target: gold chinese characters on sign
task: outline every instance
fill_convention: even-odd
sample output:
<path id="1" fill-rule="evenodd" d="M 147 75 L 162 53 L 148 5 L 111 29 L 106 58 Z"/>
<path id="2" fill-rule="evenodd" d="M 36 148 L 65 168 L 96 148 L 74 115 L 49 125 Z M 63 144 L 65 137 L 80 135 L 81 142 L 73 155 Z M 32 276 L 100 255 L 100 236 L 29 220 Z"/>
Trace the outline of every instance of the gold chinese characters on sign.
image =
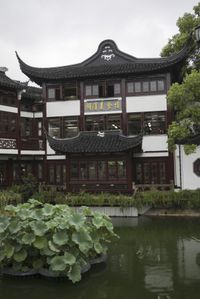
<path id="1" fill-rule="evenodd" d="M 121 111 L 122 107 L 121 106 L 121 100 L 117 99 L 112 99 L 114 100 L 101 100 L 89 101 L 85 101 L 84 106 L 85 112 L 93 112 L 110 111 Z"/>

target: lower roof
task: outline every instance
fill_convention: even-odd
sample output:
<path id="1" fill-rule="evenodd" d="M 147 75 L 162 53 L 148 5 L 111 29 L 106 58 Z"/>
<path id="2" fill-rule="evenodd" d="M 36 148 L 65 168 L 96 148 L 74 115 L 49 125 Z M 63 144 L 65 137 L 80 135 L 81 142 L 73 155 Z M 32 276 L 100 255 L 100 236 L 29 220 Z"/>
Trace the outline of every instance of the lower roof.
<path id="1" fill-rule="evenodd" d="M 76 137 L 70 138 L 60 139 L 52 137 L 48 135 L 47 136 L 48 141 L 50 146 L 53 150 L 68 154 L 73 153 L 103 153 L 122 152 L 130 150 L 136 148 L 137 146 L 141 146 L 142 142 L 142 135 L 131 137 L 125 136 L 119 131 L 107 131 L 103 132 L 85 131 L 81 131 Z"/>

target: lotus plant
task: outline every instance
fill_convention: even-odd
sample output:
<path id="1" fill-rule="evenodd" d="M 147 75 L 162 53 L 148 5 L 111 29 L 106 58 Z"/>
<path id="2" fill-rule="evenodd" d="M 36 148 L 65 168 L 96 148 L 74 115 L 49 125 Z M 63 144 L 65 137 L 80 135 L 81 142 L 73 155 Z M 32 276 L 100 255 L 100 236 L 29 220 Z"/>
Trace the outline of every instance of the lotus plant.
<path id="1" fill-rule="evenodd" d="M 106 253 L 108 244 L 112 238 L 117 236 L 113 230 L 113 226 L 109 218 L 103 214 L 92 212 L 88 207 L 82 207 L 78 213 L 66 205 L 58 205 L 44 204 L 31 198 L 27 203 L 16 205 L 18 206 L 9 205 L 5 207 L 5 215 L 0 216 L 0 261 L 2 270 L 8 269 L 22 273 L 33 271 L 40 273 L 50 272 L 54 276 L 66 276 L 75 283 L 79 281 L 84 268 L 89 264 L 91 260 L 102 254 Z"/>

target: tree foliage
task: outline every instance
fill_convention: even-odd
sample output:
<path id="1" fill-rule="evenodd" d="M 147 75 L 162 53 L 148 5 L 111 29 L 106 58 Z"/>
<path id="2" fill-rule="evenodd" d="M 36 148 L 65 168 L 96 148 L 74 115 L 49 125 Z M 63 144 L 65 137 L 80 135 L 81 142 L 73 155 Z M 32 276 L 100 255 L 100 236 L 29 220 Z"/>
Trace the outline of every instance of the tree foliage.
<path id="1" fill-rule="evenodd" d="M 192 70 L 191 74 L 187 74 L 182 84 L 176 83 L 172 85 L 168 93 L 168 103 L 175 109 L 176 113 L 176 120 L 169 126 L 168 133 L 168 141 L 169 149 L 173 152 L 176 148 L 176 143 L 184 139 L 190 138 L 190 137 L 200 133 L 200 72 L 196 70 Z M 189 154 L 195 151 L 197 145 L 191 144 L 184 144 L 185 154 Z"/>
<path id="2" fill-rule="evenodd" d="M 182 76 L 185 76 L 182 84 L 176 83 L 172 85 L 168 92 L 168 102 L 175 114 L 175 121 L 169 126 L 168 133 L 168 142 L 169 150 L 174 151 L 177 143 L 184 139 L 186 140 L 195 135 L 200 133 L 200 75 L 199 71 L 200 65 L 200 55 L 199 46 L 195 39 L 195 29 L 200 23 L 200 1 L 193 9 L 193 13 L 186 13 L 181 17 L 179 17 L 176 24 L 178 28 L 178 33 L 172 36 L 162 50 L 161 56 L 169 56 L 180 51 L 188 42 L 190 46 L 190 52 L 187 60 L 182 70 Z M 197 146 L 196 144 L 186 144 L 184 146 L 185 153 L 188 154 L 194 152 Z"/>
<path id="3" fill-rule="evenodd" d="M 163 48 L 161 52 L 161 57 L 169 56 L 174 53 L 176 53 L 180 51 L 188 41 L 188 39 L 190 43 L 191 47 L 191 52 L 187 62 L 186 69 L 187 71 L 191 61 L 193 61 L 196 66 L 200 64 L 199 63 L 196 58 L 199 56 L 196 42 L 195 41 L 194 30 L 200 23 L 200 3 L 197 4 L 197 5 L 193 7 L 193 12 L 191 13 L 186 13 L 181 17 L 179 17 L 176 24 L 179 30 L 179 32 L 170 38 L 167 44 Z M 191 39 L 188 38 L 192 35 L 190 34 L 193 33 L 193 35 Z"/>

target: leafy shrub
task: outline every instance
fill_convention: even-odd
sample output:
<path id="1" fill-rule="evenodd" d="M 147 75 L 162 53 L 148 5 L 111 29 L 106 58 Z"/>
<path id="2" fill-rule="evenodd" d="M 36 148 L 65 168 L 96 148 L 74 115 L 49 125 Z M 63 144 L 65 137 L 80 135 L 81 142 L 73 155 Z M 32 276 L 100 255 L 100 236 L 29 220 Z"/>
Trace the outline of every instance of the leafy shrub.
<path id="1" fill-rule="evenodd" d="M 5 190 L 0 192 L 0 207 L 1 209 L 7 205 L 9 204 L 13 204 L 15 205 L 22 202 L 22 196 L 18 193 L 15 192 L 11 190 Z"/>
<path id="2" fill-rule="evenodd" d="M 23 176 L 22 179 L 22 184 L 18 185 L 14 185 L 9 189 L 12 190 L 14 192 L 21 194 L 23 201 L 27 201 L 33 194 L 34 193 L 38 190 L 38 183 L 36 178 L 30 173 L 28 173 L 27 176 Z"/>
<path id="3" fill-rule="evenodd" d="M 107 251 L 107 245 L 113 237 L 117 237 L 113 231 L 113 225 L 108 217 L 99 213 L 93 213 L 89 208 L 83 207 L 80 213 L 76 213 L 66 205 L 59 205 L 43 204 L 36 200 L 31 199 L 26 203 L 15 206 L 11 205 L 4 208 L 8 215 L 0 217 L 0 260 L 2 268 L 10 268 L 19 272 L 26 272 L 35 268 L 38 272 L 50 270 L 56 276 L 66 276 L 75 283 L 81 279 L 81 270 L 89 263 L 91 259 Z"/>

